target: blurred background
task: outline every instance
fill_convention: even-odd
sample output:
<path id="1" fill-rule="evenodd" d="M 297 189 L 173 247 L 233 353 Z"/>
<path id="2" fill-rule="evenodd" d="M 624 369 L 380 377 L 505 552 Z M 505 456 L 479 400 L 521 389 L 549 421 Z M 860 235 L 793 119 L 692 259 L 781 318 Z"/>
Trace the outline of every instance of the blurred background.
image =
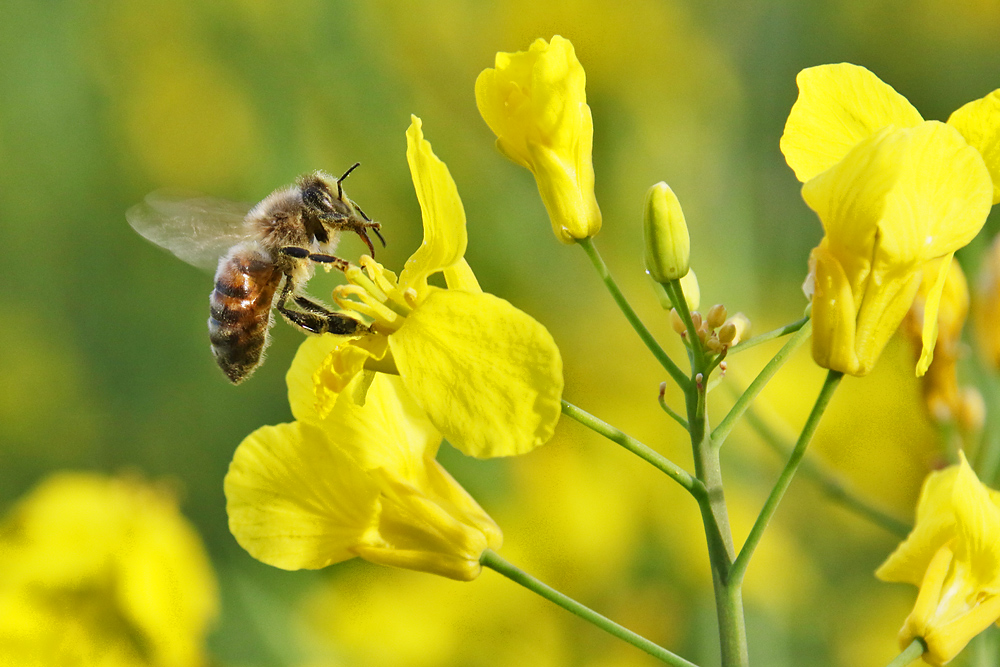
<path id="1" fill-rule="evenodd" d="M 310 169 L 339 174 L 359 160 L 346 190 L 384 229 L 380 261 L 396 271 L 421 241 L 420 218 L 405 159 L 405 131 L 413 112 L 458 185 L 470 221 L 468 259 L 485 289 L 509 300 L 547 325 L 563 351 L 568 399 L 691 468 L 687 435 L 655 404 L 659 383 L 667 378 L 619 314 L 582 251 L 556 242 L 530 174 L 502 158 L 476 109 L 473 82 L 499 51 L 522 51 L 537 37 L 569 37 L 584 67 L 595 126 L 594 164 L 605 227 L 595 242 L 629 298 L 677 360 L 684 356 L 642 268 L 641 203 L 648 186 L 665 179 L 685 206 L 704 309 L 716 302 L 749 315 L 758 333 L 802 317 L 807 256 L 822 234 L 777 146 L 801 68 L 843 60 L 866 66 L 910 100 L 926 118 L 945 120 L 954 109 L 1000 86 L 1000 3 L 996 0 L 772 0 L 758 1 L 639 0 L 633 3 L 438 0 L 424 3 L 246 0 L 150 2 L 0 0 L 0 508 L 7 509 L 55 470 L 95 471 L 166 484 L 204 543 L 219 582 L 220 610 L 204 649 L 212 665 L 392 665 L 652 665 L 655 661 L 488 571 L 470 585 L 354 561 L 317 572 L 283 572 L 255 562 L 229 534 L 221 483 L 234 449 L 254 428 L 290 420 L 283 377 L 303 335 L 280 321 L 275 325 L 267 362 L 245 385 L 230 387 L 209 353 L 206 329 L 211 278 L 143 240 L 128 227 L 123 212 L 153 189 L 176 186 L 252 203 Z M 505 529 L 503 556 L 570 595 L 703 666 L 718 664 L 714 606 L 703 531 L 693 502 L 660 473 L 567 419 L 549 445 L 516 460 L 473 461 L 445 446 L 439 458 Z M 833 504 L 805 480 L 795 481 L 750 568 L 745 597 L 752 660 L 759 665 L 880 665 L 897 654 L 895 635 L 915 599 L 915 588 L 877 582 L 872 574 L 898 540 Z M 936 432 L 922 412 L 909 344 L 897 340 L 868 379 L 846 379 L 810 451 L 875 502 L 909 521 L 922 478 L 940 458 Z M 741 426 L 726 445 L 723 463 L 737 543 L 743 540 L 782 463 L 750 429 Z M 764 393 L 764 410 L 795 435 L 824 378 L 804 348 Z M 712 406 L 715 421 L 779 346 L 771 343 L 733 358 Z M 960 257 L 972 267 L 1000 222 L 994 213 L 979 240 Z M 320 272 L 309 292 L 327 299 L 337 275 Z M 364 250 L 357 238 L 345 238 L 339 254 L 353 258 Z"/>

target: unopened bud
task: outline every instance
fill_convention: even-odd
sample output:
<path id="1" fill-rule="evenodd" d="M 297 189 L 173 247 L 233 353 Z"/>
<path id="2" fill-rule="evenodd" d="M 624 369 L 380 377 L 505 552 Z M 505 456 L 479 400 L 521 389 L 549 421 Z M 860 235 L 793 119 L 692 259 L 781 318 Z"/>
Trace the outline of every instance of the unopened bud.
<path id="1" fill-rule="evenodd" d="M 709 309 L 707 316 L 707 322 L 710 329 L 716 329 L 725 323 L 727 315 L 727 311 L 724 305 L 720 304 L 716 304 Z"/>
<path id="2" fill-rule="evenodd" d="M 721 343 L 719 338 L 715 335 L 710 335 L 705 342 L 705 346 L 710 352 L 715 353 L 719 352 L 721 349 Z"/>
<path id="3" fill-rule="evenodd" d="M 697 311 L 694 311 L 690 313 L 693 325 L 695 330 L 697 331 L 701 329 L 703 320 L 701 313 Z"/>
<path id="4" fill-rule="evenodd" d="M 749 337 L 751 325 L 750 321 L 743 313 L 737 313 L 726 322 L 719 331 L 719 337 L 723 344 L 730 346 L 735 345 Z"/>
<path id="5" fill-rule="evenodd" d="M 671 325 L 675 332 L 682 335 L 686 332 L 686 327 L 682 319 L 676 310 L 677 309 L 671 309 L 670 314 Z"/>
<path id="6" fill-rule="evenodd" d="M 690 242 L 689 235 L 683 212 L 676 196 L 665 182 L 660 182 L 651 187 L 647 193 L 644 211 L 645 262 L 647 271 L 658 282 L 663 283 L 684 277 L 689 272 Z"/>

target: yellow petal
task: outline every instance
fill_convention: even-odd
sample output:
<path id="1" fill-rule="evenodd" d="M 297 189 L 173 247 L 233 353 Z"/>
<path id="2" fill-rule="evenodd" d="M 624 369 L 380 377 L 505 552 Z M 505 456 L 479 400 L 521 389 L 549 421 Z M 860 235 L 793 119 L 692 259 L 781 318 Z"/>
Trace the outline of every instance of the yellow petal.
<path id="1" fill-rule="evenodd" d="M 856 145 L 888 126 L 906 127 L 918 124 L 924 119 L 906 99 L 865 68 L 846 63 L 840 63 L 803 69 L 796 78 L 800 94 L 789 115 L 780 143 L 782 153 L 800 181 L 805 182 L 837 163 Z"/>
<path id="2" fill-rule="evenodd" d="M 860 376 L 868 372 L 909 309 L 918 288 L 924 263 L 943 257 L 968 243 L 982 227 L 989 210 L 992 184 L 981 158 L 952 127 L 931 121 L 912 128 L 884 130 L 858 144 L 841 161 L 803 186 L 802 196 L 820 218 L 826 231 L 824 242 L 829 256 L 839 264 L 852 293 L 856 313 L 855 349 L 858 365 L 826 366 Z M 833 304 L 847 316 L 842 299 Z M 818 348 L 814 337 L 814 355 L 819 361 Z M 822 327 L 830 332 L 831 321 Z"/>
<path id="3" fill-rule="evenodd" d="M 989 490 L 979 481 L 960 450 L 959 470 L 955 480 L 952 498 L 958 533 L 954 548 L 956 557 L 968 567 L 972 586 L 975 590 L 996 593 L 1000 590 L 1000 517 L 1000 511 L 992 501 Z"/>
<path id="4" fill-rule="evenodd" d="M 938 315 L 945 286 L 951 271 L 953 253 L 949 253 L 941 260 L 936 260 L 928 263 L 927 272 L 933 271 L 933 282 L 925 296 L 923 325 L 922 323 L 921 342 L 922 348 L 916 371 L 916 376 L 923 376 L 931 364 L 937 340 L 939 327 L 939 320 Z M 928 275 L 922 279 L 922 285 L 927 283 Z"/>
<path id="5" fill-rule="evenodd" d="M 436 290 L 407 317 L 403 326 L 390 337 L 390 346 L 405 385 L 448 441 L 467 454 L 480 458 L 522 454 L 548 441 L 560 416 L 563 382 L 561 357 L 552 337 L 540 323 L 507 302 L 490 294 Z"/>
<path id="6" fill-rule="evenodd" d="M 839 261 L 830 252 L 825 238 L 811 253 L 810 262 L 813 293 L 811 315 L 813 324 L 812 343 L 812 355 L 818 366 L 856 375 L 861 368 L 855 348 L 857 305 L 854 300 L 852 287 Z"/>
<path id="7" fill-rule="evenodd" d="M 468 292 L 483 292 L 468 262 L 463 258 L 443 271 L 448 289 L 461 290 Z"/>
<path id="8" fill-rule="evenodd" d="M 991 175 L 993 183 L 993 204 L 1000 203 L 1000 88 L 981 99 L 968 103 L 954 112 L 948 120 L 948 124 L 956 127 L 970 145 L 980 153 Z"/>
<path id="9" fill-rule="evenodd" d="M 876 571 L 876 576 L 883 581 L 910 583 L 920 587 L 930 563 L 941 547 L 952 539 L 957 532 L 955 515 L 952 504 L 959 466 L 951 466 L 946 469 L 930 473 L 924 481 L 919 499 L 915 526 L 909 535 Z"/>
<path id="10" fill-rule="evenodd" d="M 321 431 L 304 424 L 293 423 L 262 427 L 246 438 L 237 449 L 224 482 L 230 530 L 242 547 L 258 560 L 283 569 L 318 568 L 354 557 L 353 549 L 377 518 L 379 489 L 348 455 L 330 445 Z"/>
<path id="11" fill-rule="evenodd" d="M 372 381 L 363 406 L 347 399 L 338 401 L 330 414 L 326 432 L 332 443 L 347 454 L 366 472 L 380 467 L 395 477 L 419 484 L 426 484 L 425 465 L 435 456 L 442 437 L 404 387 L 399 377 L 378 373 Z"/>
<path id="12" fill-rule="evenodd" d="M 407 158 L 422 214 L 423 224 L 423 240 L 421 245 L 407 261 L 401 274 L 399 284 L 404 290 L 412 287 L 421 293 L 426 289 L 428 276 L 454 264 L 464 256 L 467 244 L 467 236 L 465 212 L 455 184 L 446 165 L 434 154 L 430 144 L 423 137 L 421 119 L 411 115 L 411 125 L 407 132 Z"/>
<path id="13" fill-rule="evenodd" d="M 317 390 L 314 375 L 316 371 L 343 341 L 343 339 L 332 335 L 308 336 L 300 345 L 286 375 L 286 382 L 288 389 L 288 398 L 292 413 L 297 421 L 314 423 L 322 420 L 323 416 L 332 408 L 332 403 L 321 412 L 322 407 L 317 399 Z"/>
<path id="14" fill-rule="evenodd" d="M 543 39 L 536 40 L 526 52 L 497 53 L 495 68 L 484 70 L 476 81 L 477 104 L 484 119 L 497 136 L 497 147 L 507 157 L 532 171 L 557 238 L 568 244 L 599 233 L 602 219 L 594 193 L 594 172 L 592 160 L 593 122 L 585 91 L 586 76 L 570 41 L 556 35 L 549 44 Z"/>
<path id="15" fill-rule="evenodd" d="M 464 581 L 474 580 L 481 570 L 479 561 L 488 544 L 487 536 L 478 525 L 466 523 L 460 515 L 453 514 L 450 507 L 428 491 L 428 487 L 410 484 L 380 469 L 371 471 L 372 477 L 378 481 L 382 494 L 378 528 L 367 536 L 366 542 L 358 547 L 357 552 L 363 558 L 380 564 L 417 570 Z M 497 526 L 486 516 L 486 521 L 499 533 Z M 463 490 L 455 483 L 456 490 L 467 496 Z"/>

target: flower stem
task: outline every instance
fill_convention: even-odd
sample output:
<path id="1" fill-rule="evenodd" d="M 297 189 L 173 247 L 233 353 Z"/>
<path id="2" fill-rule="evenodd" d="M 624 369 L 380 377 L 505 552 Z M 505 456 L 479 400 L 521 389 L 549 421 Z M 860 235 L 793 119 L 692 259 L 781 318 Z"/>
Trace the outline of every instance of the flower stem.
<path id="1" fill-rule="evenodd" d="M 562 399 L 562 409 L 563 413 L 599 434 L 620 445 L 662 471 L 687 490 L 697 499 L 705 495 L 704 485 L 697 479 L 672 462 L 639 441 L 594 416 Z"/>
<path id="2" fill-rule="evenodd" d="M 926 648 L 922 640 L 918 638 L 912 641 L 887 667 L 906 667 L 918 659 L 925 652 Z"/>
<path id="3" fill-rule="evenodd" d="M 790 483 L 803 457 L 822 416 L 826 409 L 834 392 L 843 376 L 841 372 L 830 370 L 827 377 L 788 461 L 774 486 L 731 569 L 730 575 L 735 582 L 742 582 L 750 559 L 759 543 L 767 526 Z"/>
<path id="4" fill-rule="evenodd" d="M 723 443 L 739 419 L 750 406 L 752 402 L 771 379 L 790 357 L 792 353 L 811 335 L 811 322 L 807 321 L 785 344 L 750 384 L 712 433 L 712 440 L 718 448 Z"/>
<path id="5" fill-rule="evenodd" d="M 806 315 L 802 319 L 779 328 L 747 339 L 728 349 L 730 355 L 743 350 L 748 349 L 762 343 L 796 332 L 806 325 L 810 320 L 810 316 Z"/>
<path id="6" fill-rule="evenodd" d="M 800 465 L 800 474 L 813 482 L 831 499 L 868 521 L 901 538 L 905 538 L 912 529 L 912 525 L 892 515 L 861 497 L 833 472 L 810 457 L 805 457 Z M 754 428 L 769 447 L 783 458 L 787 459 L 791 454 L 792 446 L 787 440 L 777 433 L 764 417 L 751 407 L 746 413 L 747 422 Z"/>
<path id="7" fill-rule="evenodd" d="M 709 432 L 706 405 L 706 383 L 694 384 L 687 393 L 688 419 L 697 477 L 704 485 L 706 493 L 699 501 L 707 542 L 713 581 L 719 629 L 721 661 L 723 667 L 748 667 L 749 662 L 741 585 L 741 581 L 731 578 L 731 568 L 735 553 L 724 494 L 718 448 L 714 447 Z"/>
<path id="8" fill-rule="evenodd" d="M 482 565 L 493 570 L 600 628 L 612 635 L 634 646 L 667 664 L 677 667 L 698 667 L 692 663 L 596 612 L 545 584 L 508 562 L 488 548 L 481 557 Z"/>
<path id="9" fill-rule="evenodd" d="M 629 322 L 660 364 L 664 367 L 678 385 L 685 387 L 689 384 L 689 380 L 680 368 L 673 362 L 641 321 L 624 296 L 611 275 L 607 267 L 590 238 L 576 241 L 584 249 L 615 301 Z"/>

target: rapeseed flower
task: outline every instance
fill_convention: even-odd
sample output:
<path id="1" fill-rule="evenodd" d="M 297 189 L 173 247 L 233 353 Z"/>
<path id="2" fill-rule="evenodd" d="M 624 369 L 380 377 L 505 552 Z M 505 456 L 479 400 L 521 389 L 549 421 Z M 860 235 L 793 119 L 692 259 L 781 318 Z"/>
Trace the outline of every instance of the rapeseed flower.
<path id="1" fill-rule="evenodd" d="M 921 638 L 927 647 L 923 660 L 933 665 L 943 665 L 953 659 L 969 641 L 1000 618 L 1000 493 L 987 487 L 980 482 L 961 453 L 960 463 L 930 474 L 924 482 L 917 508 L 916 524 L 910 534 L 878 569 L 875 575 L 884 581 L 911 583 L 919 587 L 917 600 L 899 635 L 900 647 L 906 647 L 916 638 Z"/>
<path id="2" fill-rule="evenodd" d="M 458 192 L 445 164 L 436 157 L 422 133 L 420 120 L 414 116 L 407 134 L 407 157 L 423 216 L 424 236 L 423 243 L 408 260 L 398 278 L 369 257 L 362 258 L 362 268 L 354 267 L 345 272 L 349 284 L 335 289 L 334 299 L 340 307 L 371 322 L 371 333 L 340 340 L 310 373 L 311 390 L 292 394 L 292 407 L 300 421 L 325 417 L 353 378 L 362 373 L 368 380 L 354 385 L 359 403 L 374 370 L 397 375 L 437 429 L 455 446 L 468 455 L 486 457 L 522 454 L 550 440 L 561 412 L 562 364 L 558 348 L 544 326 L 503 299 L 483 292 L 464 257 L 467 241 L 465 214 Z M 441 271 L 449 288 L 443 289 L 428 284 L 428 276 Z M 303 347 L 326 345 L 317 338 L 305 342 Z"/>
<path id="3" fill-rule="evenodd" d="M 973 311 L 975 339 L 980 354 L 985 362 L 995 371 L 1000 371 L 1000 235 L 998 235 L 984 255 L 978 279 Z"/>
<path id="4" fill-rule="evenodd" d="M 207 664 L 204 648 L 207 629 L 219 611 L 217 584 L 206 553 L 197 533 L 180 513 L 171 494 L 135 479 L 104 477 L 96 474 L 63 472 L 52 475 L 16 505 L 0 526 L 0 663 L 19 666 L 98 665 L 109 667 L 197 667 Z"/>
<path id="5" fill-rule="evenodd" d="M 968 243 L 982 228 L 991 205 L 1000 199 L 1000 106 L 993 95 L 958 109 L 947 124 L 924 120 L 905 99 L 863 67 L 840 63 L 805 69 L 798 76 L 800 95 L 791 111 L 781 141 L 781 150 L 803 185 L 802 196 L 823 222 L 825 237 L 811 255 L 806 290 L 812 299 L 814 361 L 824 367 L 859 376 L 869 372 L 911 305 L 925 272 L 934 269 L 933 284 L 927 295 L 921 353 L 916 372 L 921 376 L 930 364 L 937 334 L 937 309 L 953 252 Z"/>
<path id="6" fill-rule="evenodd" d="M 473 580 L 481 570 L 479 559 L 487 548 L 498 549 L 502 541 L 501 530 L 435 459 L 442 437 L 397 377 L 378 373 L 371 381 L 363 406 L 351 399 L 350 391 L 340 398 L 322 424 L 303 421 L 262 427 L 246 438 L 237 449 L 224 483 L 231 531 L 241 545 L 256 559 L 282 569 L 315 569 L 356 557 L 380 564 L 428 572 L 459 580 Z M 363 383 L 365 378 L 358 376 L 352 382 Z"/>
<path id="7" fill-rule="evenodd" d="M 527 51 L 496 54 L 495 67 L 482 71 L 476 81 L 476 100 L 481 115 L 497 137 L 496 147 L 508 158 L 532 172 L 558 240 L 569 243 L 594 236 L 600 231 L 602 219 L 594 191 L 595 178 L 592 158 L 593 122 L 585 91 L 586 76 L 570 41 L 557 35 L 549 42 L 538 38 Z"/>

